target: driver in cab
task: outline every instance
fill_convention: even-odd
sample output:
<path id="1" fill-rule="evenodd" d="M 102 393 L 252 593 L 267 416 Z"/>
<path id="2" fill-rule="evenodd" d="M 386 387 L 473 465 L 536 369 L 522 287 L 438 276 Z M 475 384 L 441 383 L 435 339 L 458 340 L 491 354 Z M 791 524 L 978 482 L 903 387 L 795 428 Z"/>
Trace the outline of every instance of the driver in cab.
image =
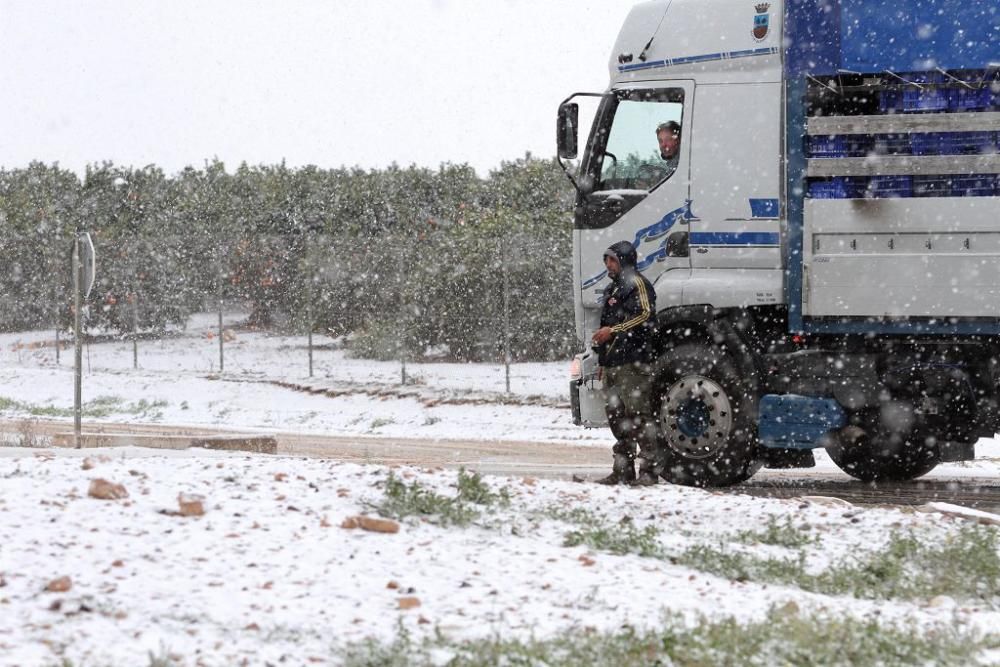
<path id="1" fill-rule="evenodd" d="M 656 130 L 656 134 L 661 158 L 667 162 L 667 172 L 663 179 L 669 178 L 677 168 L 680 152 L 680 147 L 681 127 L 676 121 L 669 121 L 659 125 Z"/>
<path id="2" fill-rule="evenodd" d="M 648 190 L 671 177 L 677 168 L 680 154 L 681 127 L 676 121 L 667 121 L 657 126 L 656 133 L 660 157 L 666 164 L 647 163 L 640 166 L 635 182 L 637 187 Z"/>

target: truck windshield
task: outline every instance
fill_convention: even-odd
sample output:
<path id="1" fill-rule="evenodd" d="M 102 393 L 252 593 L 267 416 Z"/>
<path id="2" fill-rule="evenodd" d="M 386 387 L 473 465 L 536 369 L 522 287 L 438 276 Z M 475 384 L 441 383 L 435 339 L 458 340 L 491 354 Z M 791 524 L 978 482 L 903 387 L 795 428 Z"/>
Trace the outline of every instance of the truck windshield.
<path id="1" fill-rule="evenodd" d="M 678 165 L 682 133 L 683 90 L 679 89 L 628 91 L 619 93 L 617 104 L 612 105 L 597 136 L 599 142 L 602 135 L 608 138 L 604 146 L 595 145 L 591 173 L 597 177 L 597 191 L 618 190 L 650 190 L 671 177 Z"/>

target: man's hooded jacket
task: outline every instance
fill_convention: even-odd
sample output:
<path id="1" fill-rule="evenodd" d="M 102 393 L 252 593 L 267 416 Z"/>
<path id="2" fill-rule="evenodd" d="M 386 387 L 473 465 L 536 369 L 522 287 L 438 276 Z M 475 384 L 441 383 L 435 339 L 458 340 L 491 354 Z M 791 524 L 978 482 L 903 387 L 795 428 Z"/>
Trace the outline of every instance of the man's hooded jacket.
<path id="1" fill-rule="evenodd" d="M 637 251 L 629 241 L 622 241 L 612 245 L 604 254 L 616 257 L 621 265 L 621 271 L 604 290 L 602 298 L 603 306 L 600 325 L 612 327 L 613 336 L 609 341 L 598 347 L 599 362 L 602 366 L 611 367 L 634 363 L 649 363 L 655 355 L 654 342 L 656 327 L 656 315 L 655 294 L 651 282 L 636 269 Z"/>

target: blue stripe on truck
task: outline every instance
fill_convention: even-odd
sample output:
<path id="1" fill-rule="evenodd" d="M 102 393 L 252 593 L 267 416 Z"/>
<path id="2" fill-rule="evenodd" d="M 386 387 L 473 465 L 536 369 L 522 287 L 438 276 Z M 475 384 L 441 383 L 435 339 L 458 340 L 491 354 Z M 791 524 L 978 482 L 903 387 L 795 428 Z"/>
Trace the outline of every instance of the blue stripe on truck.
<path id="1" fill-rule="evenodd" d="M 695 63 L 700 63 L 721 60 L 770 55 L 778 54 L 780 50 L 776 47 L 754 49 L 687 56 L 627 65 L 622 65 L 618 67 L 620 73 L 664 67 L 678 66 Z"/>
<path id="2" fill-rule="evenodd" d="M 689 239 L 690 245 L 705 246 L 780 246 L 780 235 L 775 232 L 691 232 Z"/>
<path id="3" fill-rule="evenodd" d="M 749 199 L 752 218 L 775 218 L 779 217 L 779 199 Z"/>

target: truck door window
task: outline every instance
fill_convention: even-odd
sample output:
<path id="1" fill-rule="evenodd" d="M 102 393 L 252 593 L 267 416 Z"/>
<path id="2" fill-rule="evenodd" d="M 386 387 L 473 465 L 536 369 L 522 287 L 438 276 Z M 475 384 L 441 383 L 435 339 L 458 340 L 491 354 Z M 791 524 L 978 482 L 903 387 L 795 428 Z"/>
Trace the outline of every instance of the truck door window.
<path id="1" fill-rule="evenodd" d="M 679 89 L 619 92 L 617 104 L 612 105 L 603 124 L 604 135 L 607 139 L 605 146 L 595 146 L 591 171 L 596 177 L 597 191 L 618 190 L 651 190 L 672 176 L 678 165 L 682 135 L 683 90 Z"/>

